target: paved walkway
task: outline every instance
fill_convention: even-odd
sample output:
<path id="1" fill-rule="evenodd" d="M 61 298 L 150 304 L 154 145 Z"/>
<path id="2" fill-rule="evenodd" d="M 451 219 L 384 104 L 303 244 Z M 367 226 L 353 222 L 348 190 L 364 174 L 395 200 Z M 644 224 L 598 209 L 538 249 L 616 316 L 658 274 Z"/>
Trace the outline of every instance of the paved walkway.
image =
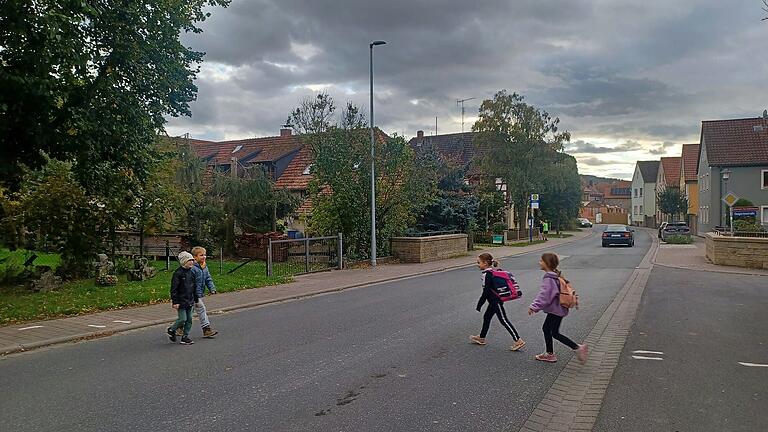
<path id="1" fill-rule="evenodd" d="M 205 302 L 211 316 L 224 312 L 332 292 L 457 268 L 475 265 L 477 255 L 483 251 L 477 251 L 472 254 L 458 258 L 423 264 L 399 264 L 381 265 L 374 269 L 361 269 L 325 272 L 296 277 L 293 283 L 207 296 Z M 107 336 L 120 332 L 155 325 L 169 323 L 175 319 L 175 311 L 167 303 L 97 313 L 67 318 L 24 323 L 0 328 L 0 354 L 8 354 L 60 343 Z M 564 239 L 553 239 L 546 243 L 522 247 L 496 247 L 485 249 L 497 259 L 547 249 L 594 235 L 591 231 L 583 231 Z M 193 332 L 200 332 L 199 327 L 195 321 Z"/>
<path id="2" fill-rule="evenodd" d="M 653 259 L 654 264 L 664 267 L 676 268 L 685 270 L 704 271 L 724 273 L 756 275 L 768 276 L 768 270 L 752 269 L 737 267 L 717 265 L 713 264 L 707 260 L 705 239 L 695 236 L 693 245 L 674 245 L 661 243 L 659 247 L 658 252 Z"/>

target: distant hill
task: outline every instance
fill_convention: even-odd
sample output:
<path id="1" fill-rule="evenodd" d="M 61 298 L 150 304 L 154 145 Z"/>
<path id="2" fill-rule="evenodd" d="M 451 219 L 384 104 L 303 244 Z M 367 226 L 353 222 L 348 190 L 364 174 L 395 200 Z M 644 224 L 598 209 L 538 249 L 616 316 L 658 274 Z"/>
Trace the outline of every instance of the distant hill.
<path id="1" fill-rule="evenodd" d="M 623 181 L 622 179 L 614 178 L 601 177 L 592 175 L 580 175 L 582 184 L 611 184 L 616 182 Z"/>

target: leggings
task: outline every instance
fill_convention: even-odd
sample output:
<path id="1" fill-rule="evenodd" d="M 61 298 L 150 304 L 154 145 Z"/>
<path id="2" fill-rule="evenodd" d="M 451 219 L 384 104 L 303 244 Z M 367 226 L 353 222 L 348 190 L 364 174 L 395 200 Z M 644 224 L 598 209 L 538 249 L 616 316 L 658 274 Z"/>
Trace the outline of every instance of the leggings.
<path id="1" fill-rule="evenodd" d="M 578 348 L 577 344 L 567 337 L 559 333 L 559 328 L 562 321 L 563 317 L 553 314 L 548 313 L 545 320 L 542 328 L 544 333 L 546 348 L 547 353 L 553 353 L 553 338 L 556 339 L 570 348 L 574 350 Z"/>
<path id="2" fill-rule="evenodd" d="M 520 338 L 516 330 L 507 317 L 505 310 L 502 303 L 496 303 L 490 302 L 484 314 L 482 329 L 480 335 L 481 338 L 485 338 L 488 332 L 491 320 L 495 314 L 504 328 L 509 332 L 515 342 L 520 339 Z"/>

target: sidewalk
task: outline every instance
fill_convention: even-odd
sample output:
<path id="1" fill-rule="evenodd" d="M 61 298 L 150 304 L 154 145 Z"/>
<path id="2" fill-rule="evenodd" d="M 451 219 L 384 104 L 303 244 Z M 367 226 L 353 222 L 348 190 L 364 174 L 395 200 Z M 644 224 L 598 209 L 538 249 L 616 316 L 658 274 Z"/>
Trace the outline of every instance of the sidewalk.
<path id="1" fill-rule="evenodd" d="M 422 264 L 400 264 L 382 265 L 375 268 L 335 271 L 298 276 L 293 283 L 214 295 L 205 297 L 206 307 L 211 315 L 224 312 L 332 292 L 452 269 L 476 265 L 476 255 L 483 251 L 479 250 L 463 257 Z M 57 319 L 0 327 L 0 355 L 13 353 L 61 343 L 107 336 L 117 333 L 149 326 L 169 323 L 175 319 L 175 312 L 167 302 L 153 305 L 97 313 L 67 318 Z M 582 231 L 564 239 L 553 239 L 546 243 L 522 247 L 498 247 L 483 249 L 497 258 L 503 258 L 551 248 L 583 239 L 592 235 L 592 231 Z M 192 330 L 199 332 L 196 322 Z"/>
<path id="2" fill-rule="evenodd" d="M 764 270 L 717 265 L 713 264 L 706 259 L 706 246 L 704 238 L 694 237 L 694 243 L 691 245 L 672 245 L 661 242 L 657 253 L 653 260 L 654 264 L 664 267 L 698 271 L 704 271 L 724 273 L 768 276 L 768 271 Z"/>

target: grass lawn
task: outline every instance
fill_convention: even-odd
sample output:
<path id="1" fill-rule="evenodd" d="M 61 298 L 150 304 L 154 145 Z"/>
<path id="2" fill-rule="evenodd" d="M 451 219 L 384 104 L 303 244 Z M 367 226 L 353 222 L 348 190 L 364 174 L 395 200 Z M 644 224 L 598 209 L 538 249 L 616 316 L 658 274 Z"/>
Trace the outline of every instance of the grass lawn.
<path id="1" fill-rule="evenodd" d="M 160 271 L 153 279 L 142 282 L 128 282 L 126 275 L 118 275 L 119 281 L 118 285 L 113 287 L 97 287 L 93 279 L 67 282 L 60 290 L 44 293 L 34 293 L 23 287 L 11 286 L 0 286 L 0 325 L 4 325 L 27 321 L 69 316 L 124 307 L 152 304 L 169 300 L 171 274 L 178 266 L 177 262 L 171 261 L 171 271 L 165 271 L 165 262 L 158 261 L 153 263 Z M 267 277 L 264 262 L 250 262 L 229 276 L 226 272 L 240 264 L 236 262 L 223 262 L 224 275 L 219 275 L 219 262 L 210 262 L 209 266 L 218 292 L 227 292 L 279 284 L 292 280 L 289 276 Z M 56 264 L 58 258 L 54 255 L 46 257 Z M 0 250 L 0 260 L 3 252 L 9 252 Z M 40 258 L 34 263 L 40 265 Z"/>

